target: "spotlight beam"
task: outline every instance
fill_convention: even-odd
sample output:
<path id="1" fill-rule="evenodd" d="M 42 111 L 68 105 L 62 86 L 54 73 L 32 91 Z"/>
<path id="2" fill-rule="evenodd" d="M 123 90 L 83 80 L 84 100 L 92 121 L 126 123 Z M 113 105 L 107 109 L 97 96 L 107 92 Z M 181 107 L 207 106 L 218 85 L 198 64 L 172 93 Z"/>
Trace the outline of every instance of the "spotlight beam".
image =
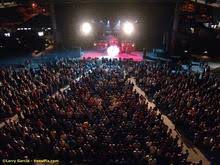
<path id="1" fill-rule="evenodd" d="M 132 35 L 134 32 L 134 24 L 128 21 L 124 23 L 122 28 L 123 32 L 127 35 Z"/>
<path id="2" fill-rule="evenodd" d="M 83 35 L 87 35 L 91 34 L 92 30 L 92 25 L 88 22 L 84 22 L 81 26 L 81 32 Z"/>

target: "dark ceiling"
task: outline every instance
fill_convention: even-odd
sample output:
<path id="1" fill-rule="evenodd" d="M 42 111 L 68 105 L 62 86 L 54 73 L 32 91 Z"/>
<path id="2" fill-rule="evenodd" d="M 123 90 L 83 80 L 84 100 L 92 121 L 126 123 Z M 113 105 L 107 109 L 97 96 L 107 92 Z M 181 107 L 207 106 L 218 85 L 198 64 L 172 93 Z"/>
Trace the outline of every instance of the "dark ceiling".
<path id="1" fill-rule="evenodd" d="M 174 2 L 177 0 L 55 0 L 56 3 L 155 3 Z"/>
<path id="2" fill-rule="evenodd" d="M 55 0 L 56 3 L 62 4 L 66 3 L 64 4 L 79 3 L 168 3 L 172 2 L 174 3 L 179 1 L 180 2 L 185 0 Z M 220 0 L 191 0 L 192 2 L 196 2 L 202 4 L 206 4 L 213 7 L 220 8 Z"/>

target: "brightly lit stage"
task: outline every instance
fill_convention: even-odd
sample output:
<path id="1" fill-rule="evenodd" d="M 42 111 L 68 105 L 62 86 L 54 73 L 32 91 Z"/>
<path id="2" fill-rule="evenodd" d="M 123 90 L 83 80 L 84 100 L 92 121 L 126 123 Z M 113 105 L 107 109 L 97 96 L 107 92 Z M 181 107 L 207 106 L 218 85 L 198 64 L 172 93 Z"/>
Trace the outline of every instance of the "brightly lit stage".
<path id="1" fill-rule="evenodd" d="M 143 61 L 143 52 L 139 51 L 137 51 L 130 53 L 119 53 L 119 54 L 115 56 L 111 56 L 107 54 L 107 52 L 91 51 L 86 51 L 82 54 L 81 58 L 88 59 L 98 59 L 96 58 L 100 59 L 104 58 L 113 59 L 130 60 L 137 61 Z"/>

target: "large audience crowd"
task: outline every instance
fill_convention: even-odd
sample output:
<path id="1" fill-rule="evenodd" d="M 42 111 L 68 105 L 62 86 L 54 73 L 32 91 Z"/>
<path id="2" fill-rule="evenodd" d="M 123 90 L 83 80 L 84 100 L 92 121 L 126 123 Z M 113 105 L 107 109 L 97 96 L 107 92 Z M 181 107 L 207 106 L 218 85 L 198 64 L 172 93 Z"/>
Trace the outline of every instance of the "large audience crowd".
<path id="1" fill-rule="evenodd" d="M 178 138 L 172 138 L 170 130 L 164 124 L 160 115 L 158 116 L 155 109 L 149 108 L 144 98 L 133 90 L 133 85 L 127 81 L 127 77 L 134 76 L 138 84 L 157 105 L 160 110 L 169 116 L 176 125 L 196 144 L 209 152 L 211 158 L 216 159 L 220 149 L 220 87 L 219 80 L 207 70 L 201 75 L 190 72 L 185 72 L 179 67 L 173 68 L 167 64 L 152 63 L 144 62 L 138 63 L 113 60 L 76 60 L 66 59 L 47 64 L 41 65 L 39 69 L 23 69 L 9 68 L 0 70 L 0 116 L 2 120 L 15 114 L 19 115 L 19 120 L 8 123 L 0 130 L 0 159 L 24 158 L 31 159 L 58 159 L 64 164 L 183 164 L 191 164 L 187 161 L 188 151 L 183 151 L 182 147 L 177 144 Z M 66 85 L 70 85 L 66 90 L 61 91 Z"/>
<path id="2" fill-rule="evenodd" d="M 86 62 L 84 61 L 71 60 L 65 59 L 67 60 L 63 60 L 47 64 L 41 65 L 39 69 L 26 69 L 28 68 L 19 69 L 10 67 L 8 68 L 1 68 L 0 73 L 0 120 L 10 117 L 17 113 L 21 111 L 21 109 L 25 109 L 31 106 L 33 100 L 39 100 L 51 95 L 56 91 L 70 83 L 74 79 L 84 72 L 86 68 Z"/>
<path id="3" fill-rule="evenodd" d="M 208 154 L 212 161 L 219 161 L 220 149 L 220 79 L 210 72 L 209 68 L 206 66 L 203 73 L 195 73 L 191 71 L 185 71 L 178 66 L 174 69 L 166 64 L 153 64 L 147 63 L 147 64 L 140 66 L 139 65 L 133 68 L 133 74 L 136 77 L 139 84 L 152 100 L 154 100 L 157 106 L 161 111 L 169 116 L 171 120 L 175 123 L 176 127 L 180 129 L 193 143 L 197 145 Z"/>

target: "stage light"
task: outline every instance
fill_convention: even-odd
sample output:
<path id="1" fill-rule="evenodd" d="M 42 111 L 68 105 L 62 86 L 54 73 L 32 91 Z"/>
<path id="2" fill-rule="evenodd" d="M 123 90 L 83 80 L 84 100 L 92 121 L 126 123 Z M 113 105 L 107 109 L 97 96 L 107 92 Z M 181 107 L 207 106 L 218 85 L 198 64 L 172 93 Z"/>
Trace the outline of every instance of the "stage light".
<path id="1" fill-rule="evenodd" d="M 4 36 L 7 37 L 11 37 L 11 34 L 9 33 L 4 33 Z"/>
<path id="2" fill-rule="evenodd" d="M 193 32 L 194 34 L 195 30 L 192 26 L 190 29 L 192 34 Z"/>
<path id="3" fill-rule="evenodd" d="M 126 21 L 123 25 L 123 32 L 127 35 L 131 35 L 134 31 L 134 27 L 133 23 L 127 21 L 127 23 Z"/>
<path id="4" fill-rule="evenodd" d="M 119 20 L 115 26 L 114 29 L 118 30 L 117 31 L 121 29 L 121 21 Z"/>
<path id="5" fill-rule="evenodd" d="M 90 23 L 86 22 L 82 24 L 81 27 L 81 32 L 85 35 L 87 35 L 91 33 L 92 29 L 92 27 Z"/>
<path id="6" fill-rule="evenodd" d="M 44 36 L 44 32 L 38 32 L 38 36 L 40 37 Z"/>
<path id="7" fill-rule="evenodd" d="M 37 4 L 35 3 L 30 4 L 32 5 L 32 8 L 36 8 L 37 6 Z"/>
<path id="8" fill-rule="evenodd" d="M 107 52 L 108 56 L 113 57 L 115 57 L 119 54 L 120 50 L 118 47 L 118 46 L 115 45 L 113 46 L 108 47 Z"/>
<path id="9" fill-rule="evenodd" d="M 110 21 L 108 19 L 107 23 L 107 27 L 110 27 Z"/>

